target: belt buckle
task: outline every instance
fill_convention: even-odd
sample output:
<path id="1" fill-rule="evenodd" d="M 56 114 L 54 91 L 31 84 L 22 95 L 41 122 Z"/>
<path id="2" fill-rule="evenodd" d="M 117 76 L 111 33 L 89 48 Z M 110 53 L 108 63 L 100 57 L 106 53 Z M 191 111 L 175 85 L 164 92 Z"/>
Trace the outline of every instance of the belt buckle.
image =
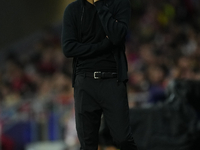
<path id="1" fill-rule="evenodd" d="M 94 79 L 100 79 L 102 77 L 96 77 L 96 73 L 102 73 L 100 71 L 96 71 L 95 73 L 94 71 Z"/>

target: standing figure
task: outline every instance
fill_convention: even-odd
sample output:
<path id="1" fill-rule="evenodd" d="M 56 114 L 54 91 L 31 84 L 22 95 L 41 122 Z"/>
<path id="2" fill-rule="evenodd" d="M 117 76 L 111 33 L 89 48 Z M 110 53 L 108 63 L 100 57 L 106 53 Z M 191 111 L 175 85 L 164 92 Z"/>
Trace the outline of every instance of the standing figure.
<path id="1" fill-rule="evenodd" d="M 126 83 L 128 78 L 127 75 L 127 62 L 125 52 L 125 37 L 127 33 L 131 13 L 130 2 L 127 0 L 77 0 L 67 6 L 64 13 L 62 36 L 62 46 L 65 57 L 73 57 L 73 74 L 72 83 L 74 88 L 75 108 L 76 129 L 81 146 L 80 150 L 97 150 L 98 146 L 98 135 L 102 113 L 104 117 L 114 141 L 119 145 L 120 150 L 137 150 L 131 131 L 129 120 L 129 109 L 127 95 Z"/>

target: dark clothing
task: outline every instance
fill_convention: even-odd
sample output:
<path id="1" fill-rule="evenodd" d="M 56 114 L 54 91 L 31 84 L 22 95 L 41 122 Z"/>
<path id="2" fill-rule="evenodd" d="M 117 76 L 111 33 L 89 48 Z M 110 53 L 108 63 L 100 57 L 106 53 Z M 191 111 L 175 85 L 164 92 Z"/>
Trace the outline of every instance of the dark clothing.
<path id="1" fill-rule="evenodd" d="M 97 80 L 91 78 L 85 77 L 84 73 L 76 76 L 74 89 L 75 89 L 74 93 L 75 97 L 75 104 L 76 124 L 78 136 L 81 144 L 81 150 L 97 150 L 98 142 L 98 135 L 101 117 L 102 112 L 108 126 L 111 134 L 115 142 L 119 144 L 120 150 L 136 150 L 136 148 L 131 132 L 129 117 L 129 110 L 126 91 L 126 83 L 122 82 L 117 83 L 115 78 L 111 79 Z"/>
<path id="2" fill-rule="evenodd" d="M 95 7 L 98 13 L 101 24 L 105 32 L 109 39 L 105 37 L 104 39 L 95 43 L 82 43 L 82 32 L 83 20 L 85 9 L 85 0 L 78 0 L 73 2 L 66 7 L 64 14 L 63 24 L 62 37 L 62 45 L 63 51 L 66 57 L 74 57 L 73 64 L 73 86 L 75 78 L 76 71 L 77 59 L 91 57 L 96 57 L 110 50 L 113 54 L 117 64 L 118 81 L 125 81 L 128 79 L 127 74 L 127 62 L 125 52 L 125 45 L 124 43 L 126 34 L 128 29 L 128 25 L 130 18 L 131 11 L 130 4 L 128 0 L 101 0 L 95 3 Z"/>
<path id="3" fill-rule="evenodd" d="M 82 30 L 81 35 L 82 43 L 88 43 L 93 44 L 98 43 L 98 42 L 103 40 L 106 36 L 106 35 L 102 26 L 96 9 L 95 6 L 90 3 L 86 1 L 85 4 L 85 9 L 84 14 L 82 20 Z M 96 69 L 98 68 L 98 71 L 111 71 L 116 72 L 116 63 L 114 59 L 114 56 L 109 48 L 104 53 L 102 53 L 97 56 L 88 56 L 87 58 L 83 58 L 79 57 L 77 61 L 77 68 L 76 72 L 83 72 L 87 71 L 88 72 L 92 72 L 97 71 Z"/>
<path id="4" fill-rule="evenodd" d="M 127 32 L 130 15 L 130 5 L 128 0 L 99 0 L 94 6 L 83 0 L 78 0 L 68 5 L 64 13 L 62 39 L 63 51 L 66 57 L 74 57 L 73 66 L 73 80 L 75 104 L 76 127 L 81 146 L 81 150 L 97 150 L 98 140 L 98 135 L 101 117 L 102 112 L 111 132 L 114 139 L 120 146 L 120 150 L 137 150 L 131 132 L 129 121 L 129 112 L 126 87 L 127 73 L 127 63 L 125 53 L 125 37 Z M 94 79 L 91 72 L 83 72 L 86 71 L 92 71 L 95 69 L 94 71 L 109 70 L 105 73 L 98 73 L 102 76 L 113 75 L 113 78 Z M 117 73 L 112 71 L 117 69 Z"/>

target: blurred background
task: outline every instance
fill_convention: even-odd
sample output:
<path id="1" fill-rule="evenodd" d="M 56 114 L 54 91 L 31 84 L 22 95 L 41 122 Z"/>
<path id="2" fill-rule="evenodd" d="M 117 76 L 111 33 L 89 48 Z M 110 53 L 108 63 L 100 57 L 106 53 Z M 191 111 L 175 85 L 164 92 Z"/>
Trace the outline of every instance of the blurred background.
<path id="1" fill-rule="evenodd" d="M 199 150 L 200 121 L 200 0 L 130 0 L 132 9 L 132 16 L 126 42 L 126 52 L 129 68 L 129 80 L 127 86 L 130 110 L 130 119 L 136 143 L 137 143 L 140 150 Z M 62 52 L 61 45 L 62 18 L 65 7 L 74 0 L 59 0 L 55 1 L 51 0 L 28 0 L 8 1 L 2 0 L 0 3 L 0 115 L 0 146 L 2 150 L 73 150 L 78 150 L 79 144 L 77 139 L 74 120 L 73 100 L 73 90 L 71 86 L 72 60 L 65 58 Z M 104 150 L 115 150 L 116 148 L 110 136 L 109 131 L 103 118 L 99 136 L 99 149 Z"/>

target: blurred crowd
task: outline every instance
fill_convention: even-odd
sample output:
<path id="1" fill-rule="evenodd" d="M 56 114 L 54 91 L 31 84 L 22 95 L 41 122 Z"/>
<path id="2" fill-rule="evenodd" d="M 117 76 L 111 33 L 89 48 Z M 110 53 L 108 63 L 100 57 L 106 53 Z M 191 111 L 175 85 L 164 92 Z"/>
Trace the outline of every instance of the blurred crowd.
<path id="1" fill-rule="evenodd" d="M 0 103 L 7 105 L 11 105 L 25 99 L 32 97 L 37 97 L 37 99 L 44 99 L 50 95 L 56 95 L 56 99 L 62 103 L 68 103 L 68 101 L 72 95 L 71 81 L 70 77 L 71 71 L 70 66 L 71 68 L 71 60 L 68 60 L 63 56 L 60 43 L 60 38 L 58 35 L 54 35 L 50 30 L 46 31 L 44 36 L 39 42 L 34 45 L 34 52 L 28 53 L 24 53 L 16 54 L 14 50 L 8 54 L 5 62 L 2 68 L 0 75 L 1 82 L 0 83 Z"/>
<path id="2" fill-rule="evenodd" d="M 128 95 L 130 103 L 130 107 L 147 107 L 162 102 L 166 99 L 165 89 L 171 80 L 180 79 L 200 80 L 200 0 L 131 0 L 132 11 L 132 15 L 129 32 L 127 36 L 126 51 L 129 68 Z M 60 39 L 61 37 L 60 33 L 55 33 L 53 29 L 49 29 L 44 31 L 44 37 L 33 46 L 34 51 L 24 53 L 16 54 L 14 50 L 7 54 L 5 62 L 1 64 L 0 77 L 0 107 L 8 107 L 16 105 L 29 98 L 33 98 L 37 101 L 41 102 L 50 99 L 62 105 L 73 104 L 73 90 L 71 86 L 72 60 L 65 58 L 62 52 Z M 27 106 L 23 106 L 20 110 L 26 109 Z"/>
<path id="3" fill-rule="evenodd" d="M 200 1 L 196 0 L 148 0 L 150 1 L 142 0 L 132 0 L 132 16 L 130 33 L 128 37 L 127 46 L 127 55 L 129 67 L 129 90 L 130 100 L 133 100 L 135 106 L 146 106 L 164 101 L 166 97 L 165 90 L 168 84 L 171 80 L 180 79 L 200 80 L 200 10 L 199 12 L 200 5 Z"/>

